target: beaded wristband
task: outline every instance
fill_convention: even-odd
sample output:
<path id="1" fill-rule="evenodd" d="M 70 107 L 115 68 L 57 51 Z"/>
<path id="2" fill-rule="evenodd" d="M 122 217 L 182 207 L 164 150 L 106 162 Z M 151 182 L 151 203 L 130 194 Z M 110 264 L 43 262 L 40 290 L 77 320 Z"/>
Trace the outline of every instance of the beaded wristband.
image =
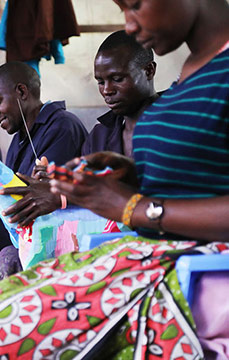
<path id="1" fill-rule="evenodd" d="M 66 196 L 65 196 L 61 194 L 60 195 L 61 205 L 61 209 L 65 209 L 67 206 L 67 200 Z"/>
<path id="2" fill-rule="evenodd" d="M 123 224 L 129 227 L 131 227 L 130 222 L 131 224 L 132 213 L 133 215 L 134 210 L 138 203 L 143 197 L 144 196 L 138 193 L 133 195 L 132 195 L 130 199 L 128 201 L 123 211 L 122 218 L 122 220 Z"/>

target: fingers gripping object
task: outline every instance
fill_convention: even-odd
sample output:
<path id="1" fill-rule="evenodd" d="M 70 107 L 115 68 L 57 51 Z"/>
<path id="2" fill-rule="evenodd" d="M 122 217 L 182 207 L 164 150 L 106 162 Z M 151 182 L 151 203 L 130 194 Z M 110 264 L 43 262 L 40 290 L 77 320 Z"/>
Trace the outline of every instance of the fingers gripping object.
<path id="1" fill-rule="evenodd" d="M 41 159 L 42 160 L 36 159 L 36 162 L 35 162 L 37 166 L 41 165 L 42 166 L 48 166 L 49 162 L 48 164 L 48 159 L 44 156 L 42 156 Z"/>
<path id="2" fill-rule="evenodd" d="M 80 163 L 72 170 L 67 169 L 65 166 L 57 166 L 54 162 L 50 162 L 47 168 L 47 172 L 50 179 L 55 179 L 68 182 L 71 183 L 76 183 L 78 182 L 74 179 L 73 174 L 74 172 L 81 173 L 85 173 L 89 175 L 91 175 L 104 176 L 113 173 L 113 168 L 109 167 L 108 166 L 101 170 L 99 170 L 93 169 L 89 167 L 87 162 L 85 159 L 81 159 Z"/>

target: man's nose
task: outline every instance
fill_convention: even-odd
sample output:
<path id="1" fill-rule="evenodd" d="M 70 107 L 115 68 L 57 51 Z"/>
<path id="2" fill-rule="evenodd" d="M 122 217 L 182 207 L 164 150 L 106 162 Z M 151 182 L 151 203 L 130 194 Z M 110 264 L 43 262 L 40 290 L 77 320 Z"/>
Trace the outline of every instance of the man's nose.
<path id="1" fill-rule="evenodd" d="M 112 82 L 110 81 L 105 81 L 104 86 L 104 87 L 103 91 L 105 95 L 110 95 L 115 93 L 115 91 L 116 91 L 114 86 Z"/>
<path id="2" fill-rule="evenodd" d="M 132 14 L 131 15 L 129 11 L 126 11 L 125 14 L 125 30 L 128 35 L 136 35 L 139 31 L 139 25 L 138 23 Z"/>

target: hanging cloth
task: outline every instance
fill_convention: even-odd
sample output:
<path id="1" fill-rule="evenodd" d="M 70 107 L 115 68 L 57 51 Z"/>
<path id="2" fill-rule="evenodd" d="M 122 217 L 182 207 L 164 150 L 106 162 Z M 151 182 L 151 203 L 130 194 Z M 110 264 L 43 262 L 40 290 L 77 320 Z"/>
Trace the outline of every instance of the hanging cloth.
<path id="1" fill-rule="evenodd" d="M 45 55 L 50 54 L 50 43 L 52 40 L 59 39 L 63 45 L 68 43 L 68 38 L 72 36 L 79 36 L 80 34 L 73 7 L 71 0 L 24 0 L 23 3 L 19 0 L 8 0 L 8 12 L 6 38 L 6 57 L 7 61 L 27 61 L 40 58 Z"/>
<path id="2" fill-rule="evenodd" d="M 4 7 L 1 18 L 0 27 L 0 49 L 2 50 L 6 50 L 6 36 L 7 26 L 8 8 L 8 0 L 7 0 Z"/>

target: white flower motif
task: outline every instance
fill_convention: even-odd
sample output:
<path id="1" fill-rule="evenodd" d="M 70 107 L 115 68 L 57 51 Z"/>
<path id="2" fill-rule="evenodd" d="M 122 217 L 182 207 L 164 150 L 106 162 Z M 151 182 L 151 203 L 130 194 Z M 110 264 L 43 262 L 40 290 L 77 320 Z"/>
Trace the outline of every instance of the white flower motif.
<path id="1" fill-rule="evenodd" d="M 76 300 L 76 293 L 74 292 L 67 292 L 66 294 L 65 292 L 64 300 L 56 300 L 52 302 L 52 308 L 55 309 L 67 309 L 67 319 L 70 321 L 74 321 L 78 319 L 79 311 L 80 310 L 86 309 L 91 307 L 91 303 L 87 302 L 81 303 L 77 303 Z"/>

